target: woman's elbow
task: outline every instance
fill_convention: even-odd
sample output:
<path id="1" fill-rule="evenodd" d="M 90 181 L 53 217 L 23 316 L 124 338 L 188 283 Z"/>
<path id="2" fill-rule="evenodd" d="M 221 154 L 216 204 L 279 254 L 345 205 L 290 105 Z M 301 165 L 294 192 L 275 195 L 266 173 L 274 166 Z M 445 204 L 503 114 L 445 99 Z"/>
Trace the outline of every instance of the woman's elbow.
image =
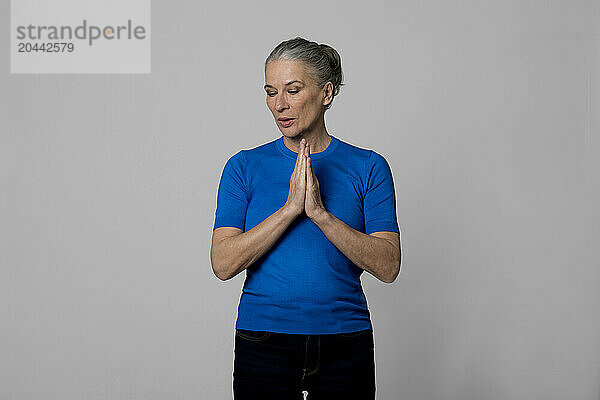
<path id="1" fill-rule="evenodd" d="M 214 264 L 213 265 L 212 269 L 215 276 L 222 281 L 226 281 L 231 278 L 226 272 L 219 268 L 216 268 Z"/>
<path id="2" fill-rule="evenodd" d="M 225 266 L 229 264 L 219 256 L 216 253 L 213 246 L 210 256 L 212 270 L 215 276 L 222 281 L 226 281 L 232 278 L 232 276 Z"/>
<path id="3" fill-rule="evenodd" d="M 394 261 L 388 271 L 390 272 L 387 275 L 382 281 L 386 283 L 393 283 L 396 279 L 400 273 L 401 269 L 401 255 L 397 255 L 399 256 L 394 259 Z"/>
<path id="4" fill-rule="evenodd" d="M 211 253 L 211 262 L 212 268 L 214 275 L 222 281 L 226 281 L 233 278 L 240 272 L 245 268 L 242 263 L 238 260 L 230 257 L 226 257 L 222 255 L 217 256 L 216 254 Z"/>

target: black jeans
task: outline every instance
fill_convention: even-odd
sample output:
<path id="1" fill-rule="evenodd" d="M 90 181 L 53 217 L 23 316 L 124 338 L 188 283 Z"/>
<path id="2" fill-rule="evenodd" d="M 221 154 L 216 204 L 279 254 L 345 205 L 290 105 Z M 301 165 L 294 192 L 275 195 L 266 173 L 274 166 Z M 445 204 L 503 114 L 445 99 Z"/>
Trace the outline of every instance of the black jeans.
<path id="1" fill-rule="evenodd" d="M 348 333 L 317 335 L 292 334 L 236 329 L 235 338 L 233 382 L 234 400 L 324 400 L 375 400 L 375 371 L 373 331 L 369 329 Z"/>

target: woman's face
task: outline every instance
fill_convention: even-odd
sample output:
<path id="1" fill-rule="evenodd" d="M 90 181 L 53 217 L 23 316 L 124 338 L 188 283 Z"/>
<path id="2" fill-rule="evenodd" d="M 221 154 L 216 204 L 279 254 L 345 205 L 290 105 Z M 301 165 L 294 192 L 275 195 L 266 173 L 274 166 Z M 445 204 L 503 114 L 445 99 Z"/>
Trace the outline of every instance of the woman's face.
<path id="1" fill-rule="evenodd" d="M 323 117 L 325 101 L 324 96 L 324 91 L 316 84 L 308 73 L 307 68 L 303 62 L 291 60 L 276 60 L 268 63 L 265 73 L 265 80 L 266 102 L 275 119 L 276 124 L 285 137 L 294 137 L 303 132 L 313 130 Z"/>

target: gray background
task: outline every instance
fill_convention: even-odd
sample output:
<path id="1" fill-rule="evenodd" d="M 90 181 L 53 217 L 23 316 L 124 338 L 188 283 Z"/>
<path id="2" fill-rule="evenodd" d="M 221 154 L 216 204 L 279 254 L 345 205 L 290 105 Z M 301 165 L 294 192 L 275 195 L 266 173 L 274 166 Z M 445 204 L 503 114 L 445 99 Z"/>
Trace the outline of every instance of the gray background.
<path id="1" fill-rule="evenodd" d="M 597 1 L 411 1 L 256 3 L 154 2 L 152 6 L 152 75 L 9 75 L 9 40 L 0 41 L 1 274 L 0 279 L 0 399 L 230 399 L 235 317 L 244 274 L 222 283 L 211 272 L 209 252 L 218 181 L 225 160 L 240 149 L 253 147 L 281 136 L 265 104 L 263 61 L 275 44 L 298 35 L 334 46 L 341 52 L 347 84 L 325 116 L 329 132 L 343 140 L 378 152 L 387 158 L 394 174 L 404 254 L 402 272 L 394 284 L 385 284 L 364 272 L 363 281 L 375 328 L 377 399 L 598 399 L 600 395 L 599 239 L 600 7 Z M 0 4 L 2 36 L 9 38 L 8 1 Z"/>

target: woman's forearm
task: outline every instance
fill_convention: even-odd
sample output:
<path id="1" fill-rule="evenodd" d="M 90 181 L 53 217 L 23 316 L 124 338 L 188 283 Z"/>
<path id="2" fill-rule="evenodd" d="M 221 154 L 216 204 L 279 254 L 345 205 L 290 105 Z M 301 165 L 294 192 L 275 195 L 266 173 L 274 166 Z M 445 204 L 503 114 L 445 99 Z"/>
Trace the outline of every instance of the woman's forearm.
<path id="1" fill-rule="evenodd" d="M 250 266 L 268 250 L 269 250 L 298 215 L 292 208 L 285 205 L 250 230 L 243 233 L 221 239 L 213 249 L 213 259 L 218 260 L 217 265 L 218 274 L 217 275 L 220 279 L 225 280 L 232 278 L 242 271 Z"/>
<path id="2" fill-rule="evenodd" d="M 377 278 L 384 282 L 389 283 L 393 282 L 399 273 L 400 263 L 400 255 L 398 249 L 386 240 L 382 238 L 374 237 L 358 231 L 349 226 L 327 211 L 323 211 L 311 220 L 319 227 L 329 240 L 333 244 L 349 259 L 357 266 L 367 271 Z"/>

